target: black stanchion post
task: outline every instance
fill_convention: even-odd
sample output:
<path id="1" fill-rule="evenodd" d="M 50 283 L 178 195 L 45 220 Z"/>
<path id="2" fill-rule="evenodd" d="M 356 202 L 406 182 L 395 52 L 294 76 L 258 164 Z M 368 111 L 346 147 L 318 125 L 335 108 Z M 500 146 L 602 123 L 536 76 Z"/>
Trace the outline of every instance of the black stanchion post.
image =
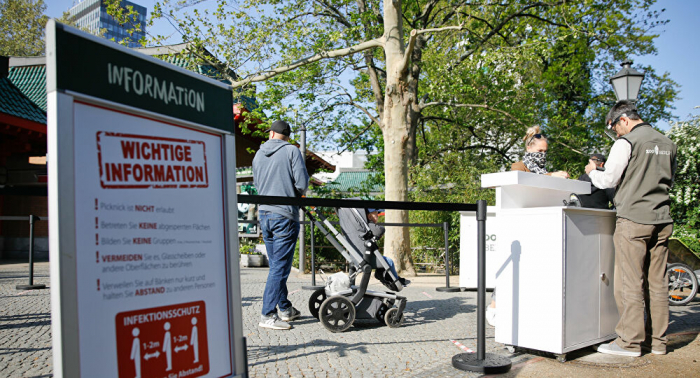
<path id="1" fill-rule="evenodd" d="M 315 249 L 314 232 L 315 226 L 312 221 L 310 230 L 310 234 L 311 240 L 310 239 L 311 259 L 311 266 L 312 282 L 312 286 L 316 286 L 316 281 L 315 274 L 316 276 L 315 267 Z"/>
<path id="2" fill-rule="evenodd" d="M 443 222 L 444 237 L 445 243 L 445 267 L 446 287 L 440 287 L 436 288 L 436 291 L 445 292 L 457 292 L 461 290 L 459 287 L 450 287 L 449 276 L 449 222 Z"/>
<path id="3" fill-rule="evenodd" d="M 485 258 L 486 223 L 487 206 L 484 200 L 477 201 L 478 261 L 478 279 L 477 302 L 477 353 L 461 353 L 453 356 L 452 363 L 454 367 L 463 370 L 485 373 L 486 374 L 500 374 L 508 372 L 511 367 L 511 362 L 508 357 L 489 353 L 485 353 L 485 273 L 486 269 Z"/>
<path id="4" fill-rule="evenodd" d="M 477 211 L 478 253 L 478 271 L 477 304 L 477 360 L 485 360 L 485 312 L 486 308 L 485 301 L 485 234 L 486 206 L 479 206 L 485 201 L 479 201 Z"/>
<path id="5" fill-rule="evenodd" d="M 17 285 L 16 288 L 18 290 L 28 290 L 43 289 L 47 287 L 43 284 L 39 284 L 35 285 L 33 282 L 33 271 L 34 239 L 34 225 L 37 219 L 36 215 L 30 215 L 29 218 L 30 233 L 29 236 L 29 285 Z"/>
<path id="6" fill-rule="evenodd" d="M 326 286 L 320 286 L 316 284 L 316 280 L 315 257 L 315 243 L 314 239 L 315 231 L 315 224 L 312 218 L 310 221 L 311 228 L 310 226 L 310 239 L 311 259 L 310 263 L 311 267 L 311 273 L 312 277 L 310 286 L 302 286 L 302 289 L 307 290 L 317 290 Z"/>

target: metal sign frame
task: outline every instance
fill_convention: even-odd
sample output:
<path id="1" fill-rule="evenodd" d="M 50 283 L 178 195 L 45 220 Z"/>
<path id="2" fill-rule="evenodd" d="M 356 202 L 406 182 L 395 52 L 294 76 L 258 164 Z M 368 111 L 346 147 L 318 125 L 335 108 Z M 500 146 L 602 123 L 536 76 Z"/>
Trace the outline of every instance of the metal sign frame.
<path id="1" fill-rule="evenodd" d="M 245 339 L 243 335 L 238 247 L 237 206 L 235 192 L 235 141 L 233 131 L 232 98 L 229 86 L 129 49 L 114 43 L 49 20 L 46 31 L 48 130 L 49 213 L 51 300 L 54 376 L 59 377 L 81 377 L 81 360 L 79 343 L 81 327 L 78 317 L 78 277 L 80 273 L 77 262 L 76 189 L 75 148 L 75 128 L 74 107 L 78 102 L 178 126 L 220 136 L 221 140 L 223 207 L 220 211 L 223 218 L 224 253 L 227 264 L 225 276 L 227 280 L 228 320 L 231 373 L 225 376 L 247 376 Z M 203 88 L 200 96 L 207 96 L 207 111 L 197 113 L 197 96 L 179 100 L 179 107 L 169 107 L 163 96 L 118 97 L 114 88 L 104 88 L 107 75 L 101 74 L 98 78 L 99 65 L 106 62 L 105 54 L 122 62 L 146 66 L 150 69 L 174 77 L 192 87 Z M 222 305 L 211 304 L 210 311 L 220 310 Z M 115 372 L 105 372 L 104 376 L 118 376 Z"/>

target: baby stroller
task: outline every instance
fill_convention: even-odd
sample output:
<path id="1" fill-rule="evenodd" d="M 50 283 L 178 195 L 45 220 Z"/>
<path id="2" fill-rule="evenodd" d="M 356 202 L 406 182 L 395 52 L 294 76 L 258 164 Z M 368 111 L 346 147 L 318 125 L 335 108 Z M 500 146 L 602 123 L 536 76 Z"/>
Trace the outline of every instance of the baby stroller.
<path id="1" fill-rule="evenodd" d="M 363 209 L 336 208 L 336 212 L 341 220 L 341 227 L 347 234 L 355 231 L 343 227 L 348 221 L 355 222 L 363 231 L 361 236 L 365 245 L 365 251 L 361 252 L 330 224 L 327 218 L 311 209 L 302 208 L 313 223 L 319 228 L 326 238 L 343 256 L 351 265 L 349 278 L 342 273 L 332 275 L 324 288 L 314 291 L 309 301 L 309 309 L 312 315 L 318 319 L 326 329 L 332 332 L 342 332 L 349 328 L 356 319 L 375 319 L 392 328 L 399 328 L 404 321 L 403 313 L 408 299 L 391 292 L 367 290 L 372 270 L 375 270 L 375 277 L 390 290 L 398 292 L 404 288 L 401 282 L 392 272 L 377 247 L 375 238 L 370 229 Z M 359 285 L 355 285 L 356 277 L 362 273 Z"/>

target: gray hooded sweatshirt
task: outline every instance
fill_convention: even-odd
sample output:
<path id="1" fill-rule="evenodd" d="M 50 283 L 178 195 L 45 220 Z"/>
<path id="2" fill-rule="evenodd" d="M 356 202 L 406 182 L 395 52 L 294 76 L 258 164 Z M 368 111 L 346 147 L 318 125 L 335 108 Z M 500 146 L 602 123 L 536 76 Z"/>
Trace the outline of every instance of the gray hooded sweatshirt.
<path id="1" fill-rule="evenodd" d="M 295 146 L 285 141 L 277 139 L 271 139 L 264 143 L 255 155 L 253 162 L 253 169 L 254 183 L 260 196 L 271 196 L 298 197 L 306 191 L 308 187 L 309 177 L 301 151 Z M 279 214 L 296 221 L 299 219 L 299 210 L 298 206 L 274 205 L 261 205 L 259 209 Z"/>

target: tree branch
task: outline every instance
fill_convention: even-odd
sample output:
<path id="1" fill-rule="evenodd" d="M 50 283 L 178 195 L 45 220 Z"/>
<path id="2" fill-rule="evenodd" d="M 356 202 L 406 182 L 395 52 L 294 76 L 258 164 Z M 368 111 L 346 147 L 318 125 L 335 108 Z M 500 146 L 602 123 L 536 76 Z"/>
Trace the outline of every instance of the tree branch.
<path id="1" fill-rule="evenodd" d="M 344 16 L 338 9 L 327 2 L 323 0 L 314 1 L 334 14 L 324 13 L 325 15 L 336 20 L 340 23 L 344 25 L 345 27 L 350 28 L 353 26 Z"/>
<path id="2" fill-rule="evenodd" d="M 383 46 L 382 40 L 378 39 L 374 39 L 372 40 L 363 42 L 354 46 L 346 48 L 323 52 L 296 61 L 288 65 L 283 66 L 270 70 L 258 75 L 249 77 L 243 80 L 232 82 L 231 87 L 237 88 L 253 82 L 257 82 L 264 81 L 279 74 L 291 71 L 299 67 L 324 59 L 332 58 L 350 55 L 355 53 L 374 48 Z"/>
<path id="3" fill-rule="evenodd" d="M 425 29 L 417 30 L 417 34 L 422 34 L 438 32 L 448 30 L 463 30 L 465 25 L 461 24 L 460 25 L 443 27 L 439 28 Z"/>
<path id="4" fill-rule="evenodd" d="M 479 108 L 483 109 L 497 112 L 505 115 L 517 122 L 523 126 L 527 126 L 527 125 L 511 114 L 507 112 L 490 106 L 485 104 L 459 104 L 444 102 L 430 102 L 430 103 L 419 104 L 421 111 L 426 108 L 432 106 L 448 106 L 462 108 Z"/>
<path id="5" fill-rule="evenodd" d="M 529 4 L 525 6 L 515 13 L 511 14 L 496 25 L 492 27 L 488 22 L 487 25 L 492 29 L 476 46 L 466 53 L 459 57 L 456 64 L 457 65 L 465 60 L 475 52 L 476 52 L 478 48 L 482 46 L 495 35 L 500 35 L 500 30 L 513 19 L 517 17 L 530 17 L 533 15 L 524 12 L 533 8 L 544 7 L 551 7 L 562 4 L 564 2 L 561 1 L 551 4 L 540 2 Z M 454 66 L 450 68 L 450 70 L 455 67 Z"/>
<path id="6" fill-rule="evenodd" d="M 417 19 L 422 20 L 423 20 L 425 25 L 427 25 L 427 19 L 430 15 L 435 6 L 438 4 L 438 0 L 432 0 L 427 3 L 426 3 L 422 9 L 421 14 L 416 17 Z"/>
<path id="7" fill-rule="evenodd" d="M 446 152 L 453 151 L 463 151 L 475 149 L 484 149 L 493 151 L 502 156 L 504 159 L 509 160 L 507 154 L 501 150 L 496 147 L 484 144 L 476 144 L 478 145 L 461 146 L 454 148 L 446 147 L 436 151 L 434 154 L 431 154 L 431 158 L 435 158 L 440 156 Z"/>
<path id="8" fill-rule="evenodd" d="M 416 29 L 412 29 L 410 33 L 409 42 L 407 47 L 404 53 L 403 60 L 399 68 L 399 72 L 403 75 L 408 68 L 412 52 L 414 48 L 417 37 L 417 33 Z"/>
<path id="9" fill-rule="evenodd" d="M 555 139 L 550 139 L 550 141 L 561 145 L 571 150 L 572 151 L 581 155 L 587 156 L 589 155 L 585 153 L 572 147 L 565 143 L 560 141 L 558 141 Z"/>
<path id="10" fill-rule="evenodd" d="M 408 47 L 404 53 L 404 57 L 402 62 L 400 66 L 399 72 L 404 73 L 408 67 L 410 62 L 411 55 L 415 46 L 418 35 L 438 32 L 450 30 L 463 30 L 465 26 L 461 25 L 455 26 L 450 26 L 438 28 L 427 29 L 423 29 L 419 30 L 415 29 L 411 30 L 409 40 Z"/>
<path id="11" fill-rule="evenodd" d="M 357 134 L 348 142 L 345 144 L 347 145 L 342 151 L 338 152 L 338 154 L 342 154 L 343 152 L 347 151 L 350 146 L 361 136 L 366 132 L 369 130 L 372 125 L 373 124 L 370 124 L 367 126 L 361 131 Z"/>
<path id="12" fill-rule="evenodd" d="M 420 119 L 423 121 L 441 121 L 454 124 L 459 124 L 461 123 L 453 119 L 443 117 L 435 116 L 427 116 Z M 467 128 L 474 138 L 479 138 L 475 131 L 475 130 L 472 126 L 466 125 L 462 125 Z"/>
<path id="13" fill-rule="evenodd" d="M 352 101 L 353 100 L 346 102 L 340 102 L 336 104 L 339 105 L 350 105 L 355 107 L 363 112 L 375 123 L 379 126 L 381 125 L 379 119 L 369 113 L 369 112 L 366 108 L 361 106 Z"/>

